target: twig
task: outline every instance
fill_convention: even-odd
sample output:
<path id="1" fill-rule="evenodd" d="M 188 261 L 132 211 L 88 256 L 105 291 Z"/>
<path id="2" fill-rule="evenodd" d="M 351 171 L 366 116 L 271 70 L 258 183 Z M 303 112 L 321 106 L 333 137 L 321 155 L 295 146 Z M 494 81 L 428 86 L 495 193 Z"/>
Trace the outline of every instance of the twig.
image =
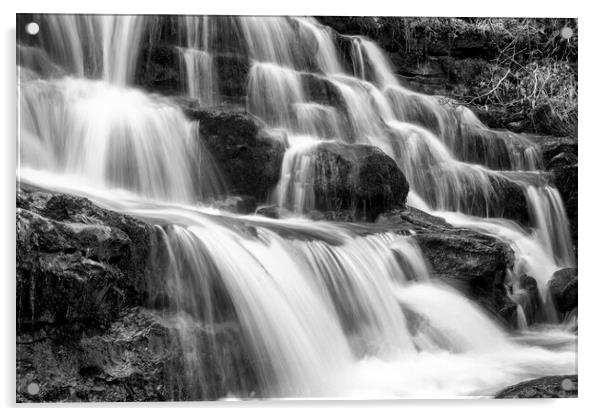
<path id="1" fill-rule="evenodd" d="M 508 69 L 508 71 L 506 73 L 499 81 L 493 89 L 486 93 L 473 98 L 470 102 L 472 104 L 475 100 L 488 96 L 497 90 L 501 84 L 507 77 L 510 74 L 511 70 L 512 69 Z"/>

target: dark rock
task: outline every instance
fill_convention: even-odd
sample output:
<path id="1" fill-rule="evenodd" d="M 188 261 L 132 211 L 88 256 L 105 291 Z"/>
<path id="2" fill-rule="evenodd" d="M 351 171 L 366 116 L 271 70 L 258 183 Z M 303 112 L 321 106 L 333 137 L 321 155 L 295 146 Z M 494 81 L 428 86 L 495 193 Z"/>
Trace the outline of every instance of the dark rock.
<path id="1" fill-rule="evenodd" d="M 513 154 L 524 154 L 527 149 L 538 150 L 536 144 L 530 141 L 526 136 L 522 136 L 506 130 L 493 130 L 482 125 L 460 122 L 454 140 L 448 140 L 448 144 L 454 153 L 463 161 L 480 164 L 495 170 L 524 170 L 523 166 L 514 166 L 513 161 Z"/>
<path id="2" fill-rule="evenodd" d="M 281 137 L 276 137 L 268 132 L 260 120 L 246 112 L 230 111 L 225 108 L 208 108 L 191 107 L 183 109 L 190 118 L 199 122 L 199 133 L 221 171 L 232 192 L 237 194 L 252 195 L 259 201 L 266 200 L 268 193 L 278 182 L 285 149 L 285 140 Z"/>
<path id="3" fill-rule="evenodd" d="M 533 277 L 523 274 L 518 278 L 518 285 L 519 289 L 513 296 L 517 303 L 522 306 L 528 325 L 530 325 L 536 322 L 542 322 L 544 319 L 542 305 L 543 303 L 539 291 L 537 282 Z"/>
<path id="4" fill-rule="evenodd" d="M 214 69 L 217 82 L 220 99 L 226 102 L 244 104 L 246 99 L 248 77 L 250 66 L 249 58 L 245 56 L 234 54 L 219 54 L 214 57 Z"/>
<path id="5" fill-rule="evenodd" d="M 578 141 L 576 137 L 559 137 L 549 136 L 529 135 L 530 140 L 538 144 L 541 149 L 544 167 L 545 165 L 547 169 L 551 169 L 548 166 L 554 158 L 562 153 L 574 154 L 576 157 L 578 153 Z"/>
<path id="6" fill-rule="evenodd" d="M 516 182 L 508 179 L 502 175 L 498 175 L 490 177 L 493 190 L 492 194 L 493 204 L 489 206 L 490 212 L 489 216 L 506 218 L 514 220 L 523 225 L 532 225 L 530 222 L 529 208 L 523 187 Z"/>
<path id="7" fill-rule="evenodd" d="M 150 310 L 135 308 L 123 311 L 119 318 L 104 331 L 94 331 L 86 330 L 75 336 L 66 337 L 58 331 L 49 332 L 29 340 L 17 339 L 17 364 L 16 382 L 18 402 L 108 401 L 214 400 L 231 393 L 249 396 L 258 388 L 250 357 L 242 347 L 241 335 L 236 324 L 216 326 L 211 331 L 198 326 L 189 328 L 187 344 L 182 344 L 177 335 L 178 325 L 183 322 L 170 315 L 164 316 Z M 184 353 L 197 345 L 211 345 L 210 338 L 216 347 L 199 350 L 190 363 Z M 39 387 L 39 391 L 32 395 L 27 388 L 33 383 Z"/>
<path id="8" fill-rule="evenodd" d="M 537 143 L 541 149 L 544 167 L 551 172 L 552 182 L 557 187 L 565 207 L 570 224 L 571 235 L 576 252 L 578 241 L 578 141 L 576 137 L 530 136 L 530 139 Z"/>
<path id="9" fill-rule="evenodd" d="M 557 168 L 561 168 L 567 166 L 575 165 L 578 163 L 578 159 L 576 155 L 572 153 L 566 152 L 561 152 L 552 158 L 548 163 L 546 167 L 547 170 L 553 170 Z"/>
<path id="10" fill-rule="evenodd" d="M 247 214 L 254 213 L 257 207 L 257 202 L 254 196 L 231 196 L 221 201 L 217 201 L 213 204 L 216 208 L 240 214 Z"/>
<path id="11" fill-rule="evenodd" d="M 505 399 L 532 398 L 576 398 L 578 395 L 578 375 L 566 375 L 564 376 L 549 376 L 523 382 L 507 388 L 497 393 L 494 398 Z"/>
<path id="12" fill-rule="evenodd" d="M 381 213 L 404 204 L 409 190 L 409 186 L 405 177 L 393 160 L 378 148 L 366 145 L 353 145 L 337 143 L 321 143 L 311 150 L 315 172 L 314 188 L 316 199 L 316 208 L 323 211 L 352 210 L 356 219 L 360 218 L 372 221 Z"/>
<path id="13" fill-rule="evenodd" d="M 415 238 L 431 268 L 433 276 L 450 285 L 477 302 L 487 310 L 511 325 L 515 325 L 516 304 L 508 296 L 505 284 L 507 270 L 512 268 L 514 261 L 513 251 L 508 244 L 494 237 L 471 230 L 453 227 L 440 218 L 432 216 L 416 209 L 408 207 L 403 210 L 394 210 L 380 217 L 378 222 L 394 226 L 405 224 L 416 233 Z"/>
<path id="14" fill-rule="evenodd" d="M 151 226 L 131 217 L 99 208 L 86 199 L 73 196 L 39 191 L 26 185 L 19 185 L 17 196 L 17 331 L 41 324 L 53 324 L 83 322 L 102 324 L 109 322 L 117 315 L 122 307 L 141 304 L 144 300 L 146 288 L 145 270 L 150 247 Z"/>
<path id="15" fill-rule="evenodd" d="M 268 206 L 263 206 L 258 208 L 255 213 L 262 216 L 269 218 L 275 219 L 279 219 L 287 216 L 290 212 L 285 209 L 275 205 Z"/>
<path id="16" fill-rule="evenodd" d="M 153 92 L 158 92 L 168 95 L 174 94 L 175 95 L 180 94 L 185 91 L 186 85 L 185 69 L 182 56 L 178 47 L 168 44 L 158 44 L 154 45 L 150 45 L 142 51 L 141 55 L 138 60 L 135 77 L 135 84 Z"/>
<path id="17" fill-rule="evenodd" d="M 334 107 L 340 109 L 345 108 L 345 102 L 338 88 L 330 81 L 325 77 L 316 74 L 308 73 L 301 73 L 300 76 L 305 91 L 307 91 L 308 95 L 307 99 L 310 101 Z"/>
<path id="18" fill-rule="evenodd" d="M 549 288 L 552 299 L 558 311 L 564 314 L 571 311 L 578 306 L 578 272 L 576 268 L 565 268 L 555 272 L 549 283 Z"/>

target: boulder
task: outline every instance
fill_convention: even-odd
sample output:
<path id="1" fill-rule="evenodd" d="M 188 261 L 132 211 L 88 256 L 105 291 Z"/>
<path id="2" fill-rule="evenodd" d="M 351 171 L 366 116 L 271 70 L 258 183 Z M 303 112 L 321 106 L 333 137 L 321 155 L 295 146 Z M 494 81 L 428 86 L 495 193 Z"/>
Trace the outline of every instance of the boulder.
<path id="1" fill-rule="evenodd" d="M 262 206 L 257 209 L 255 213 L 258 215 L 274 219 L 278 219 L 282 218 L 286 216 L 291 213 L 289 211 L 276 205 L 271 205 L 267 206 Z"/>
<path id="2" fill-rule="evenodd" d="M 552 299 L 558 311 L 563 314 L 567 313 L 578 307 L 578 272 L 576 268 L 567 268 L 556 271 L 549 282 L 549 288 Z"/>
<path id="3" fill-rule="evenodd" d="M 502 321 L 514 326 L 516 321 L 516 303 L 509 297 L 505 284 L 507 270 L 513 267 L 514 259 L 513 251 L 508 244 L 494 237 L 468 229 L 452 227 L 441 218 L 432 216 L 414 208 L 407 207 L 402 210 L 393 210 L 380 217 L 377 222 L 395 228 L 404 226 L 413 231 L 424 256 L 430 266 L 433 277 L 448 284 L 479 304 Z"/>
<path id="4" fill-rule="evenodd" d="M 184 110 L 192 120 L 198 121 L 200 136 L 222 173 L 231 193 L 254 196 L 258 201 L 265 201 L 269 192 L 278 182 L 285 149 L 285 139 L 268 132 L 260 120 L 248 113 L 221 107 L 211 108 L 189 107 Z"/>
<path id="5" fill-rule="evenodd" d="M 316 209 L 323 211 L 338 211 L 350 210 L 354 212 L 354 218 L 372 221 L 380 214 L 394 208 L 404 205 L 409 189 L 407 180 L 394 161 L 377 147 L 366 145 L 354 145 L 338 143 L 327 142 L 319 144 L 311 150 L 312 159 L 314 166 L 314 186 Z"/>
<path id="6" fill-rule="evenodd" d="M 564 376 L 549 376 L 523 382 L 506 388 L 495 395 L 495 398 L 502 399 L 542 398 L 573 398 L 578 396 L 578 375 L 566 375 Z"/>
<path id="7" fill-rule="evenodd" d="M 150 248 L 151 226 L 131 217 L 102 209 L 84 198 L 41 191 L 26 185 L 19 185 L 17 195 L 17 332 L 39 325 L 84 322 L 103 325 L 112 320 L 124 306 L 140 304 L 144 300 L 146 288 L 145 268 Z"/>

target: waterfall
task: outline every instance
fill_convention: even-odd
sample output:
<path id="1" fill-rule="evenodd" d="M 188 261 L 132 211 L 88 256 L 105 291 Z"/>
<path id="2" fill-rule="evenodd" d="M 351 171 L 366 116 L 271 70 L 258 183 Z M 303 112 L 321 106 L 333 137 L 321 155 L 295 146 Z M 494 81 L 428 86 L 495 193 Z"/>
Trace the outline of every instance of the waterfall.
<path id="1" fill-rule="evenodd" d="M 211 106 L 219 102 L 219 88 L 215 74 L 214 58 L 212 52 L 211 45 L 213 44 L 214 30 L 212 23 L 208 16 L 199 17 L 195 16 L 186 16 L 184 19 L 184 26 L 186 33 L 186 46 L 178 49 L 182 57 L 184 64 L 184 71 L 186 80 L 188 96 L 199 100 L 201 104 Z"/>
<path id="2" fill-rule="evenodd" d="M 189 202 L 222 193 L 218 173 L 205 163 L 199 167 L 196 163 L 202 156 L 202 143 L 194 124 L 186 118 L 180 109 L 168 101 L 147 95 L 139 91 L 100 81 L 74 78 L 65 78 L 57 80 L 34 80 L 20 85 L 20 123 L 22 134 L 20 164 L 24 167 L 40 168 L 73 176 L 93 187 L 106 188 L 120 188 L 135 191 L 147 198 Z"/>
<path id="3" fill-rule="evenodd" d="M 410 183 L 409 204 L 452 223 L 506 240 L 516 254 L 515 266 L 509 272 L 519 309 L 519 328 L 527 330 L 528 304 L 522 301 L 517 281 L 524 273 L 535 279 L 550 322 L 554 322 L 555 309 L 549 300 L 548 282 L 555 271 L 575 264 L 565 211 L 557 190 L 536 172 L 542 166 L 540 149 L 524 136 L 487 129 L 469 110 L 409 90 L 401 84 L 384 54 L 375 43 L 360 37 L 348 38 L 351 62 L 344 61 L 332 31 L 311 18 L 202 16 L 176 19 L 176 48 L 183 63 L 186 93 L 206 107 L 220 104 L 220 72 L 216 68 L 216 57 L 236 55 L 249 63 L 243 106 L 269 128 L 285 133 L 287 146 L 272 202 L 293 212 L 289 218 L 277 219 L 234 214 L 209 207 L 211 200 L 228 194 L 219 165 L 214 163 L 199 131 L 199 121 L 190 120 L 174 99 L 136 88 L 135 77 L 148 32 L 160 24 L 144 16 L 91 16 L 43 15 L 39 45 L 20 47 L 24 75 L 19 82 L 19 181 L 51 190 L 85 196 L 100 206 L 140 218 L 153 225 L 153 286 L 168 294 L 175 317 L 175 337 L 185 346 L 183 382 L 191 398 L 207 397 L 211 383 L 199 357 L 212 350 L 219 365 L 219 375 L 233 395 L 250 398 L 251 380 L 216 351 L 215 329 L 234 319 L 241 327 L 240 347 L 249 352 L 259 387 L 256 397 L 451 397 L 461 395 L 490 395 L 501 387 L 531 377 L 575 371 L 575 354 L 570 344 L 554 349 L 517 341 L 479 306 L 431 278 L 430 266 L 410 232 L 373 230 L 361 233 L 354 225 L 310 220 L 307 215 L 316 209 L 314 185 L 325 178 L 313 152 L 321 143 L 375 145 L 395 161 Z M 507 188 L 525 200 L 529 219 L 504 218 Z M 53 69 L 46 74 L 33 66 L 52 61 Z"/>

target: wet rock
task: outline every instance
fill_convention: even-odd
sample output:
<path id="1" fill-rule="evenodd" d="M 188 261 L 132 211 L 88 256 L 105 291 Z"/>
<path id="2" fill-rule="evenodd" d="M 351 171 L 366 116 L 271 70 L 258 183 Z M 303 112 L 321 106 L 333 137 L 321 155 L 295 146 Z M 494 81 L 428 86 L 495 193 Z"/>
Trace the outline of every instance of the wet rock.
<path id="1" fill-rule="evenodd" d="M 17 370 L 16 374 L 17 402 L 108 401 L 213 400 L 225 396 L 229 393 L 251 395 L 258 387 L 249 355 L 241 346 L 240 332 L 236 324 L 216 326 L 211 332 L 200 326 L 190 329 L 190 337 L 184 345 L 177 335 L 178 326 L 185 318 L 162 314 L 142 308 L 123 309 L 120 317 L 104 331 L 85 329 L 80 333 L 67 337 L 58 330 L 49 331 L 41 336 L 27 340 L 17 340 Z M 185 352 L 196 346 L 195 341 L 210 346 L 209 337 L 215 342 L 216 349 L 205 348 L 199 351 L 192 362 L 187 361 Z"/>
<path id="2" fill-rule="evenodd" d="M 301 79 L 304 89 L 308 94 L 308 100 L 314 102 L 330 106 L 341 109 L 345 107 L 345 102 L 339 90 L 334 83 L 330 81 L 325 77 L 316 74 L 308 73 L 300 73 Z"/>
<path id="3" fill-rule="evenodd" d="M 532 225 L 526 196 L 522 187 L 516 182 L 507 178 L 502 175 L 490 176 L 493 193 L 492 194 L 493 204 L 491 204 L 489 216 L 496 217 L 500 217 L 514 220 L 523 225 Z M 487 216 L 486 213 L 480 213 L 484 216 Z"/>
<path id="4" fill-rule="evenodd" d="M 239 111 L 230 111 L 224 108 L 211 108 L 189 107 L 184 110 L 190 118 L 199 122 L 199 133 L 221 171 L 232 192 L 237 194 L 252 195 L 259 201 L 265 201 L 270 190 L 278 183 L 282 161 L 285 150 L 285 140 L 266 131 L 262 122 L 248 113 Z"/>
<path id="5" fill-rule="evenodd" d="M 415 238 L 431 268 L 433 276 L 457 289 L 470 299 L 474 300 L 491 313 L 513 326 L 515 322 L 516 305 L 509 297 L 505 284 L 507 270 L 513 266 L 514 258 L 512 250 L 508 244 L 494 237 L 467 229 L 453 227 L 441 219 L 407 206 L 404 210 L 393 210 L 380 217 L 378 222 L 397 227 L 404 225 L 416 233 Z"/>
<path id="6" fill-rule="evenodd" d="M 213 204 L 216 208 L 239 214 L 247 214 L 254 213 L 257 207 L 257 202 L 254 196 L 231 196 L 221 201 L 217 201 Z"/>
<path id="7" fill-rule="evenodd" d="M 138 60 L 135 77 L 135 84 L 148 90 L 153 92 L 157 92 L 168 95 L 173 94 L 180 94 L 185 91 L 186 85 L 185 70 L 180 50 L 176 46 L 169 44 L 158 44 L 154 45 L 148 45 L 142 52 Z"/>
<path id="8" fill-rule="evenodd" d="M 494 398 L 505 399 L 532 398 L 576 398 L 578 395 L 578 375 L 566 375 L 564 376 L 549 376 L 523 382 L 507 388 L 497 393 Z"/>
<path id="9" fill-rule="evenodd" d="M 17 331 L 41 324 L 55 324 L 81 322 L 104 324 L 111 321 L 123 306 L 141 304 L 146 288 L 145 271 L 150 245 L 151 227 L 131 217 L 99 208 L 86 199 L 68 195 L 44 192 L 22 184 L 18 187 L 17 198 Z"/>
<path id="10" fill-rule="evenodd" d="M 576 252 L 578 241 L 578 163 L 568 164 L 569 165 L 554 166 L 551 170 L 554 185 L 556 186 L 564 203 L 567 216 L 569 220 L 570 230 L 573 243 Z M 551 161 L 559 162 L 558 157 Z M 565 159 L 570 162 L 572 158 Z"/>
<path id="11" fill-rule="evenodd" d="M 550 162 L 557 156 L 563 153 L 570 154 L 577 156 L 578 152 L 578 141 L 576 137 L 564 137 L 546 136 L 530 135 L 529 138 L 533 141 L 538 144 L 541 149 L 544 167 L 545 165 L 548 170 L 553 166 L 549 166 Z"/>
<path id="12" fill-rule="evenodd" d="M 218 54 L 213 59 L 217 86 L 221 100 L 226 102 L 244 104 L 246 100 L 247 86 L 250 63 L 249 58 L 245 56 L 234 54 Z"/>
<path id="13" fill-rule="evenodd" d="M 136 70 L 135 84 L 152 92 L 156 92 L 166 95 L 188 94 L 187 68 L 184 56 L 186 48 L 164 43 L 150 44 L 142 51 Z M 213 81 L 211 94 L 221 103 L 245 105 L 247 82 L 250 64 L 248 57 L 243 55 L 232 53 L 211 54 L 211 65 Z"/>
<path id="14" fill-rule="evenodd" d="M 578 306 L 578 272 L 576 268 L 565 268 L 555 272 L 549 283 L 549 288 L 551 296 L 558 311 L 564 314 L 571 311 Z"/>
<path id="15" fill-rule="evenodd" d="M 578 163 L 578 159 L 576 155 L 572 153 L 568 152 L 561 152 L 553 157 L 547 164 L 546 167 L 547 170 L 553 170 L 557 168 L 561 168 L 567 166 L 575 165 Z"/>
<path id="16" fill-rule="evenodd" d="M 255 213 L 268 218 L 277 219 L 283 218 L 289 211 L 276 205 L 271 205 L 269 206 L 263 206 L 258 208 Z"/>
<path id="17" fill-rule="evenodd" d="M 578 139 L 574 137 L 529 136 L 530 138 L 540 146 L 542 152 L 543 162 L 546 169 L 551 172 L 552 181 L 557 188 L 562 198 L 570 224 L 571 238 L 576 249 L 578 242 Z"/>
<path id="18" fill-rule="evenodd" d="M 536 322 L 542 322 L 544 319 L 542 306 L 543 304 L 539 291 L 537 282 L 533 277 L 523 274 L 518 278 L 518 286 L 519 290 L 515 293 L 513 293 L 513 297 L 516 301 L 523 309 L 528 324 L 530 325 Z"/>
<path id="19" fill-rule="evenodd" d="M 363 145 L 352 145 L 337 143 L 321 143 L 312 150 L 315 175 L 314 185 L 316 208 L 323 211 L 352 210 L 355 218 L 372 221 L 381 213 L 404 204 L 409 190 L 409 186 L 405 177 L 392 159 L 379 149 L 373 146 Z"/>

